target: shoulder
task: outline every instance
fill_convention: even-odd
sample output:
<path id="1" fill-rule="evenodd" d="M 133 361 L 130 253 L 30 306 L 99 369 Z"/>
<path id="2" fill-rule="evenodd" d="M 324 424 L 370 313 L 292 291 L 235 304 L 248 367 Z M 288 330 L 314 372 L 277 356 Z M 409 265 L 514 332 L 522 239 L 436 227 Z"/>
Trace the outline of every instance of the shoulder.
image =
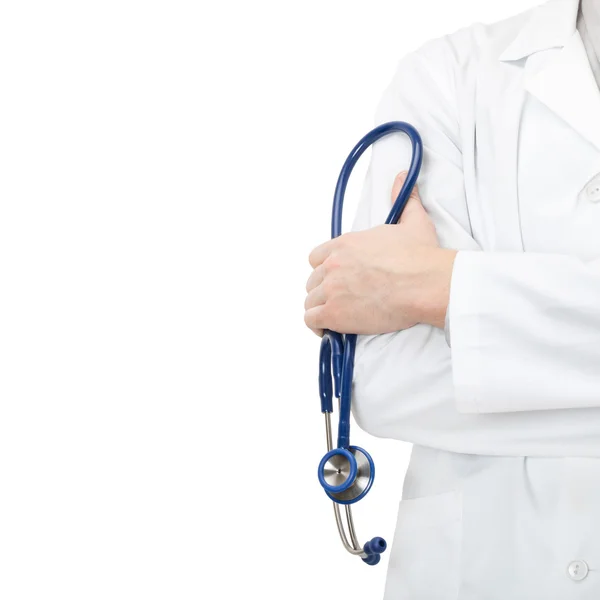
<path id="1" fill-rule="evenodd" d="M 503 51 L 515 38 L 536 7 L 493 23 L 477 22 L 439 37 L 430 39 L 402 57 L 397 63 L 394 73 L 377 107 L 375 119 L 376 124 L 393 120 L 407 120 L 433 140 L 441 135 L 458 149 L 461 145 L 461 130 L 464 118 L 472 113 L 464 108 L 472 105 L 478 80 L 483 73 L 493 81 L 503 81 L 495 75 L 503 70 L 503 63 L 498 59 Z"/>
<path id="2" fill-rule="evenodd" d="M 455 82 L 463 76 L 468 76 L 469 72 L 482 64 L 498 63 L 500 55 L 515 38 L 521 29 L 539 7 L 535 6 L 519 13 L 498 21 L 490 23 L 476 22 L 441 36 L 429 39 L 400 59 L 397 64 L 397 70 L 406 74 L 411 73 L 420 79 L 419 74 L 425 75 L 429 73 L 442 81 L 448 79 Z"/>
<path id="3" fill-rule="evenodd" d="M 514 39 L 537 6 L 502 20 L 491 23 L 476 22 L 468 26 L 462 27 L 445 35 L 430 39 L 399 59 L 393 77 L 388 86 L 387 95 L 389 99 L 401 97 L 405 99 L 412 97 L 420 103 L 432 97 L 438 102 L 445 99 L 452 102 L 456 99 L 457 88 L 466 87 L 477 77 L 476 73 L 482 69 L 488 71 L 501 68 L 500 56 L 504 50 Z"/>

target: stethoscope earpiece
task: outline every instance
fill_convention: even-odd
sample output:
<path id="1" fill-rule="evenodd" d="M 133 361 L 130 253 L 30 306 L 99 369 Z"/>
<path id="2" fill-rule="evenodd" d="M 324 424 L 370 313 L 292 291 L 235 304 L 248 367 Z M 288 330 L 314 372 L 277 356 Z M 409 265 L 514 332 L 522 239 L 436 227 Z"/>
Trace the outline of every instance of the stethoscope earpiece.
<path id="1" fill-rule="evenodd" d="M 371 566 L 378 564 L 380 560 L 382 554 L 387 548 L 387 543 L 382 537 L 376 537 L 366 543 L 363 549 L 366 555 L 366 556 L 361 559 L 367 564 Z"/>
<path id="2" fill-rule="evenodd" d="M 354 360 L 357 336 L 353 334 L 340 334 L 325 328 L 321 342 L 319 362 L 319 392 L 321 400 L 321 411 L 325 416 L 327 444 L 327 453 L 319 463 L 318 472 L 319 481 L 328 497 L 333 501 L 337 527 L 343 544 L 348 552 L 360 556 L 367 565 L 379 564 L 381 554 L 386 550 L 387 544 L 383 538 L 375 537 L 361 548 L 355 532 L 351 509 L 351 505 L 364 497 L 372 487 L 375 471 L 372 457 L 362 448 L 349 445 L 349 438 Z M 400 121 L 393 121 L 378 126 L 363 137 L 353 149 L 342 167 L 335 189 L 332 216 L 332 239 L 342 234 L 342 214 L 344 197 L 349 178 L 355 164 L 367 148 L 382 137 L 394 132 L 407 133 L 412 145 L 412 157 L 407 176 L 386 220 L 386 224 L 396 224 L 409 199 L 419 174 L 422 161 L 422 141 L 416 129 L 410 124 Z M 334 395 L 339 401 L 339 416 L 337 447 L 333 447 L 331 420 Z M 340 505 L 345 505 L 346 520 L 349 539 L 342 523 Z"/>

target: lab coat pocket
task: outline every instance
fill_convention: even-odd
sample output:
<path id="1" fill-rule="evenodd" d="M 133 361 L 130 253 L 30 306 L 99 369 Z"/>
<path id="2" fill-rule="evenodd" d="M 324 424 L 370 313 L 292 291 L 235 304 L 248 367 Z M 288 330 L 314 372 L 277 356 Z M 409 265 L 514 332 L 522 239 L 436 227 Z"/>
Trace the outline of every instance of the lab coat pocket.
<path id="1" fill-rule="evenodd" d="M 434 495 L 401 500 L 389 562 L 384 600 L 457 600 L 459 591 L 460 561 L 462 538 L 462 491 L 454 490 Z"/>

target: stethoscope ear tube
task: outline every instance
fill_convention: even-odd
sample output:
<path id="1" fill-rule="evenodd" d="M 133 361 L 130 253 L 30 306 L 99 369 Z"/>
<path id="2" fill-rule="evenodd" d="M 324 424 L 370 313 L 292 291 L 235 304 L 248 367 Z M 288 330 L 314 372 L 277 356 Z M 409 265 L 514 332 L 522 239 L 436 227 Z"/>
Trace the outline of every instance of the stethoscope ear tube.
<path id="1" fill-rule="evenodd" d="M 376 565 L 387 546 L 383 538 L 375 537 L 360 548 L 354 528 L 351 506 L 365 496 L 372 487 L 375 471 L 373 460 L 365 450 L 356 446 L 350 446 L 350 424 L 354 358 L 357 338 L 356 334 L 341 334 L 325 329 L 321 343 L 319 361 L 319 392 L 322 412 L 325 416 L 327 447 L 327 453 L 319 463 L 318 472 L 319 481 L 328 497 L 333 501 L 337 527 L 344 547 L 351 553 L 359 555 L 366 564 Z M 335 238 L 342 234 L 342 216 L 345 191 L 352 171 L 357 161 L 368 147 L 381 138 L 391 133 L 400 132 L 407 134 L 412 144 L 412 157 L 407 176 L 386 220 L 386 224 L 397 223 L 409 199 L 419 174 L 423 156 L 422 141 L 416 129 L 405 121 L 391 121 L 378 126 L 364 136 L 353 149 L 342 167 L 335 189 L 332 213 L 331 236 Z M 339 402 L 339 413 L 337 447 L 333 449 L 331 423 L 334 394 Z M 350 542 L 345 531 L 340 514 L 340 505 L 344 505 Z"/>
<path id="2" fill-rule="evenodd" d="M 409 137 L 412 147 L 412 158 L 404 184 L 386 220 L 386 224 L 397 223 L 415 185 L 420 171 L 423 155 L 422 140 L 417 130 L 408 123 L 400 121 L 393 121 L 379 125 L 364 136 L 356 145 L 347 158 L 339 174 L 334 194 L 331 227 L 331 235 L 332 239 L 342 234 L 342 217 L 345 192 L 352 171 L 357 162 L 367 148 L 380 139 L 392 133 L 399 132 L 405 133 Z"/>
<path id="3" fill-rule="evenodd" d="M 342 368 L 344 352 L 344 342 L 342 336 L 338 333 L 327 330 L 324 333 L 321 341 L 319 363 L 319 392 L 321 400 L 321 413 L 333 412 L 332 399 L 334 391 L 336 397 L 339 398 L 341 393 L 342 379 Z M 332 386 L 332 370 L 333 372 L 333 387 Z"/>

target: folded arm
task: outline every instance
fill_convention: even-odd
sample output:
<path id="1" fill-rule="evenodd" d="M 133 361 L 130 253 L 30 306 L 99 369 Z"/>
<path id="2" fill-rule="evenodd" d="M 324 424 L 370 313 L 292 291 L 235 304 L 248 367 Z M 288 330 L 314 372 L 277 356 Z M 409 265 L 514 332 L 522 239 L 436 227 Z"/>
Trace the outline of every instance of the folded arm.
<path id="1" fill-rule="evenodd" d="M 585 263 L 575 257 L 557 254 L 482 252 L 480 244 L 472 236 L 466 199 L 454 79 L 453 56 L 443 40 L 436 40 L 402 59 L 377 109 L 376 124 L 392 120 L 406 120 L 418 129 L 424 142 L 424 158 L 419 183 L 422 203 L 435 225 L 441 247 L 458 249 L 452 272 L 446 330 L 423 323 L 391 334 L 359 336 L 354 383 L 354 416 L 362 427 L 376 435 L 411 439 L 414 428 L 440 427 L 450 413 L 490 413 L 532 411 L 561 408 L 600 407 L 600 263 Z M 399 134 L 381 140 L 373 149 L 361 199 L 353 225 L 355 232 L 384 222 L 390 207 L 391 189 L 396 173 L 410 163 L 410 141 Z"/>

